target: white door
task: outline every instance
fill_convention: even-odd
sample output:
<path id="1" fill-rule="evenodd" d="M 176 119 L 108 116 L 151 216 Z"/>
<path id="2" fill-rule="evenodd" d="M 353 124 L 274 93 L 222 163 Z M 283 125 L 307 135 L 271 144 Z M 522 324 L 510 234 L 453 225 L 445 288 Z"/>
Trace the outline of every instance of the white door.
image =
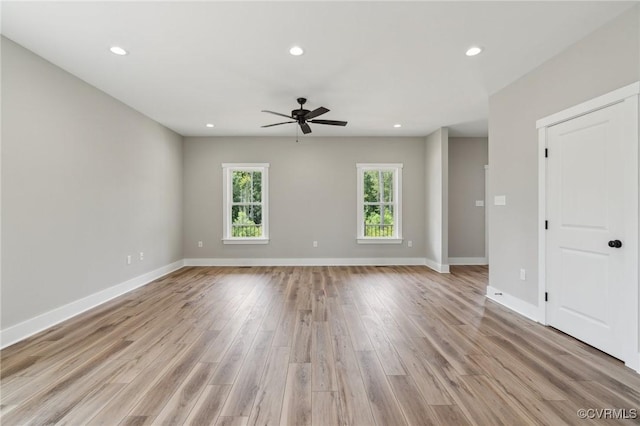
<path id="1" fill-rule="evenodd" d="M 637 268 L 637 251 L 633 233 L 635 226 L 629 220 L 638 220 L 630 214 L 628 201 L 638 195 L 629 192 L 638 186 L 628 178 L 637 174 L 628 168 L 638 167 L 629 159 L 638 154 L 628 131 L 628 106 L 624 101 L 547 128 L 547 216 L 548 222 L 546 255 L 547 261 L 546 289 L 547 293 L 547 323 L 619 359 L 627 359 L 626 344 L 632 331 L 630 320 L 634 307 L 629 298 L 633 293 L 633 268 Z"/>

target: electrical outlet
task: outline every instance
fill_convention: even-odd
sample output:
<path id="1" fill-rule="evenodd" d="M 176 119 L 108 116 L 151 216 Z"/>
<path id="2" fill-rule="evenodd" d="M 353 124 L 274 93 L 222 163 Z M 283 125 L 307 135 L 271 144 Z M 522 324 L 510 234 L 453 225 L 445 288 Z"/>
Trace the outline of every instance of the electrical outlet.
<path id="1" fill-rule="evenodd" d="M 484 205 L 484 200 L 476 200 L 475 202 L 475 206 L 479 207 L 483 207 Z"/>
<path id="2" fill-rule="evenodd" d="M 197 246 L 200 248 L 204 247 L 203 246 L 203 241 L 198 241 Z"/>
<path id="3" fill-rule="evenodd" d="M 313 241 L 313 247 L 316 248 L 318 247 L 318 241 Z"/>
<path id="4" fill-rule="evenodd" d="M 132 261 L 132 257 L 131 255 L 127 255 L 126 261 L 127 263 L 127 265 L 131 265 Z"/>
<path id="5" fill-rule="evenodd" d="M 407 245 L 410 249 L 413 245 L 413 244 L 411 240 L 410 239 L 407 243 Z"/>
<path id="6" fill-rule="evenodd" d="M 144 252 L 140 252 L 139 255 L 140 262 L 141 261 L 145 260 L 144 259 Z"/>
<path id="7" fill-rule="evenodd" d="M 526 270 L 524 269 L 520 269 L 520 280 L 526 280 Z"/>

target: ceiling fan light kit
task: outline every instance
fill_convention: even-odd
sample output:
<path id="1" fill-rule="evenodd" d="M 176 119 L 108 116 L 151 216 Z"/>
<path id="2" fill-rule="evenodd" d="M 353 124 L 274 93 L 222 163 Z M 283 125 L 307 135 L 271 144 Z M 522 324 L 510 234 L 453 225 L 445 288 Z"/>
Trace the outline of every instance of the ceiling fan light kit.
<path id="1" fill-rule="evenodd" d="M 261 126 L 262 128 L 276 126 L 284 124 L 297 123 L 304 134 L 308 134 L 312 132 L 309 123 L 338 126 L 346 126 L 348 122 L 344 121 L 333 120 L 315 119 L 315 118 L 330 111 L 330 110 L 324 107 L 320 107 L 311 111 L 304 108 L 304 105 L 308 99 L 300 97 L 297 101 L 300 107 L 291 111 L 291 114 L 289 115 L 267 110 L 261 110 L 264 112 L 276 115 L 290 119 L 290 121 L 288 121 Z"/>

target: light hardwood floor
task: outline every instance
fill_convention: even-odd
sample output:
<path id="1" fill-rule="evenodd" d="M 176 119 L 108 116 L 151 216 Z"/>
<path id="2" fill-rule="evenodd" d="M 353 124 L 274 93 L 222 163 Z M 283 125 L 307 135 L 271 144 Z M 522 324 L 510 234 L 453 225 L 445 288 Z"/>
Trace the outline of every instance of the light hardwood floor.
<path id="1" fill-rule="evenodd" d="M 309 267 L 189 268 L 183 269 L 2 351 L 0 412 L 2 424 L 121 425 L 171 424 L 212 425 L 374 425 L 541 424 L 550 425 L 596 423 L 578 417 L 577 409 L 624 409 L 630 417 L 640 406 L 640 376 L 617 361 L 553 329 L 540 326 L 485 299 L 486 267 L 454 267 L 450 275 L 440 275 L 422 267 Z M 597 423 L 638 423 L 638 419 L 608 420 Z"/>

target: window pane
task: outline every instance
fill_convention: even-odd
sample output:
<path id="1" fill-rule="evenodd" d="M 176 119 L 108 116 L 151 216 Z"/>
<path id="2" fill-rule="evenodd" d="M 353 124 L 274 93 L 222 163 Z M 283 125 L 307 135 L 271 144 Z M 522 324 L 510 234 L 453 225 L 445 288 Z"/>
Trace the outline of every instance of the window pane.
<path id="1" fill-rule="evenodd" d="M 250 201 L 257 202 L 261 202 L 262 188 L 262 172 L 256 171 L 257 172 L 252 172 L 252 183 L 253 187 L 252 200 Z"/>
<path id="2" fill-rule="evenodd" d="M 232 206 L 232 237 L 262 237 L 262 213 L 261 206 L 257 205 L 241 206 Z"/>
<path id="3" fill-rule="evenodd" d="M 365 223 L 370 224 L 376 224 L 380 223 L 380 205 L 364 205 L 364 213 Z"/>
<path id="4" fill-rule="evenodd" d="M 364 227 L 364 237 L 390 237 L 394 236 L 394 224 L 393 207 L 389 205 L 368 205 L 364 207 L 364 216 L 365 220 Z"/>
<path id="5" fill-rule="evenodd" d="M 233 171 L 233 202 L 249 203 L 252 202 L 261 202 L 262 176 L 262 172 L 238 171 Z"/>
<path id="6" fill-rule="evenodd" d="M 391 205 L 384 205 L 383 208 L 384 211 L 383 216 L 384 218 L 383 223 L 386 225 L 391 225 L 391 227 L 394 223 L 394 217 L 393 206 Z"/>
<path id="7" fill-rule="evenodd" d="M 380 201 L 379 186 L 379 175 L 378 171 L 364 171 L 364 202 L 376 202 Z"/>
<path id="8" fill-rule="evenodd" d="M 241 171 L 233 171 L 233 202 L 251 202 L 251 172 Z"/>
<path id="9" fill-rule="evenodd" d="M 383 183 L 383 201 L 388 202 L 393 202 L 393 171 L 382 171 Z"/>
<path id="10" fill-rule="evenodd" d="M 262 224 L 262 207 L 259 205 L 253 205 L 247 207 L 249 211 L 249 216 L 250 218 L 255 224 L 260 225 Z"/>

